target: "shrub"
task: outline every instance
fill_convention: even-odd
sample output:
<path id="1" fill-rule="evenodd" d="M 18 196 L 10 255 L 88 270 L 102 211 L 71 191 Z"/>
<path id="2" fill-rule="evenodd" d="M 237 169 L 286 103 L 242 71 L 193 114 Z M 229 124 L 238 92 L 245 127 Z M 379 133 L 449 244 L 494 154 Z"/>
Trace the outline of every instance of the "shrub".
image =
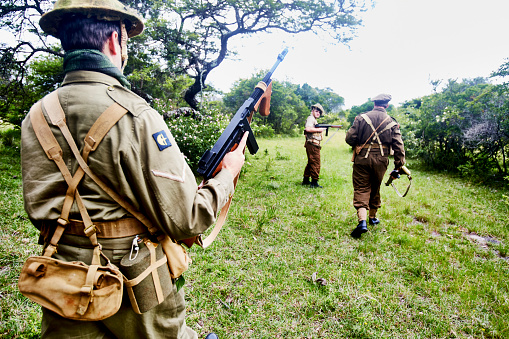
<path id="1" fill-rule="evenodd" d="M 208 112 L 198 112 L 195 117 L 189 116 L 181 116 L 173 118 L 166 122 L 175 139 L 180 149 L 185 156 L 190 167 L 195 171 L 199 161 L 204 152 L 213 146 L 230 121 L 230 117 L 226 116 L 216 109 L 209 109 Z"/>

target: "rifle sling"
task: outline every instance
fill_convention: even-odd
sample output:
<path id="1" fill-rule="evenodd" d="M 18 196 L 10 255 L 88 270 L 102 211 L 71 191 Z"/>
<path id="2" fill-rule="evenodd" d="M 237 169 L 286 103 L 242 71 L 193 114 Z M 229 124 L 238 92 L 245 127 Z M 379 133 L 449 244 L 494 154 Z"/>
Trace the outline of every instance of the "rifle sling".
<path id="1" fill-rule="evenodd" d="M 399 191 L 396 187 L 393 181 L 391 184 L 391 185 L 395 191 L 398 195 L 398 196 L 402 197 L 402 198 L 406 196 L 409 191 L 410 188 L 412 183 L 412 179 L 410 177 L 409 179 L 409 183 L 404 194 L 401 194 Z"/>

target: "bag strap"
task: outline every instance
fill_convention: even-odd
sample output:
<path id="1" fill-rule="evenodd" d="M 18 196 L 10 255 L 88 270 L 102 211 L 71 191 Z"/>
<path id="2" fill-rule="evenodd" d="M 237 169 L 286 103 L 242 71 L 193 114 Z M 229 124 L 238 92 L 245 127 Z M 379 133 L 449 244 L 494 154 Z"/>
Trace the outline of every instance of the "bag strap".
<path id="1" fill-rule="evenodd" d="M 226 221 L 228 212 L 230 207 L 233 195 L 233 193 L 229 198 L 227 202 L 223 207 L 220 212 L 220 214 L 212 231 L 206 238 L 201 241 L 201 245 L 204 249 L 208 247 L 215 239 L 219 233 Z M 236 187 L 239 176 L 238 174 L 234 179 L 234 188 Z"/>
<path id="2" fill-rule="evenodd" d="M 72 184 L 72 176 L 62 157 L 63 152 L 52 132 L 42 112 L 42 102 L 40 101 L 30 109 L 30 119 L 35 133 L 48 158 L 54 161 L 61 172 L 66 182 L 70 185 Z M 44 256 L 52 256 L 56 251 L 57 244 L 65 229 L 65 227 L 68 222 L 62 218 L 59 218 L 57 222 L 57 227 L 50 241 L 44 252 Z M 76 201 L 85 224 L 86 221 L 88 225 L 92 224 L 83 202 L 78 192 L 76 190 Z M 97 246 L 97 240 L 92 233 L 90 239 L 94 246 Z"/>
<path id="3" fill-rule="evenodd" d="M 47 110 L 48 116 L 52 112 L 50 118 L 53 124 L 59 127 L 63 134 L 80 166 L 79 174 L 82 171 L 88 175 L 96 184 L 122 207 L 130 213 L 148 228 L 149 232 L 153 234 L 159 231 L 148 219 L 129 203 L 123 199 L 120 195 L 105 184 L 91 171 L 86 162 L 80 154 L 79 151 L 65 122 L 65 115 L 58 99 L 57 90 L 47 96 L 49 106 Z M 114 102 L 96 121 L 85 137 L 84 155 L 88 157 L 88 153 L 96 149 L 99 143 L 107 133 L 127 111 L 126 109 Z"/>

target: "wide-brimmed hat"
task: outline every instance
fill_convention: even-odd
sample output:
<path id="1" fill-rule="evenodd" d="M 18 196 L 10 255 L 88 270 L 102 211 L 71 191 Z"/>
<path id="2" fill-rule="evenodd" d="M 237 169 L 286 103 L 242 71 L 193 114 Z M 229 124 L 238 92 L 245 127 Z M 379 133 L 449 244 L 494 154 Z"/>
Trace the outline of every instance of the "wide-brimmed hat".
<path id="1" fill-rule="evenodd" d="M 322 116 L 323 114 L 324 116 L 325 112 L 322 106 L 318 103 L 317 103 L 313 105 L 312 104 L 311 109 L 315 108 L 319 110 L 321 113 Z"/>
<path id="2" fill-rule="evenodd" d="M 43 31 L 48 34 L 58 37 L 58 30 L 63 18 L 65 14 L 79 13 L 84 14 L 90 17 L 95 16 L 100 20 L 111 21 L 121 21 L 125 23 L 128 37 L 133 37 L 140 34 L 144 30 L 144 25 L 142 19 L 136 11 L 123 4 L 117 0 L 57 0 L 52 10 L 42 15 L 39 24 Z"/>

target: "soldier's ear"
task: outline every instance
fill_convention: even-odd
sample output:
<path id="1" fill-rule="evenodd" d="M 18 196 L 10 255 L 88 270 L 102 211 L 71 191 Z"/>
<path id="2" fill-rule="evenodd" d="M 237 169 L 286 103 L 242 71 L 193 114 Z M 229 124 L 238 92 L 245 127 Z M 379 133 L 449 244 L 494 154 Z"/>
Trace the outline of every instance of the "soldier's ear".
<path id="1" fill-rule="evenodd" d="M 110 34 L 110 35 L 106 41 L 103 49 L 105 53 L 104 54 L 113 56 L 118 54 L 121 52 L 119 40 L 118 36 L 118 32 L 114 31 Z"/>

